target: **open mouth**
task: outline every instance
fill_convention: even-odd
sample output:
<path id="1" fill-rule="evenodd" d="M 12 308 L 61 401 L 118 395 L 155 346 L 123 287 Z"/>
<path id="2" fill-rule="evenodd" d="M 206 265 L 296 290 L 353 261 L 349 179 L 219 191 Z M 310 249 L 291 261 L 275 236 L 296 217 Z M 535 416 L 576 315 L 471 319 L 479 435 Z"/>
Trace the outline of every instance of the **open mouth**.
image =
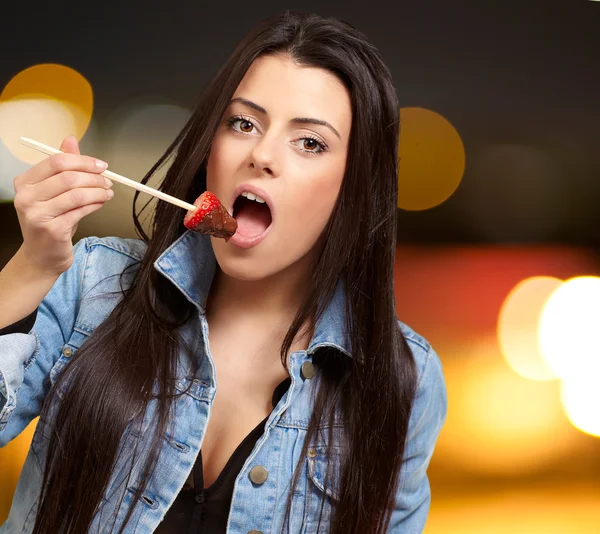
<path id="1" fill-rule="evenodd" d="M 272 223 L 272 216 L 271 211 L 267 203 L 261 197 L 249 192 L 242 192 L 236 199 L 233 206 L 233 216 L 236 220 L 238 224 L 236 235 L 240 238 L 253 241 L 263 235 Z"/>

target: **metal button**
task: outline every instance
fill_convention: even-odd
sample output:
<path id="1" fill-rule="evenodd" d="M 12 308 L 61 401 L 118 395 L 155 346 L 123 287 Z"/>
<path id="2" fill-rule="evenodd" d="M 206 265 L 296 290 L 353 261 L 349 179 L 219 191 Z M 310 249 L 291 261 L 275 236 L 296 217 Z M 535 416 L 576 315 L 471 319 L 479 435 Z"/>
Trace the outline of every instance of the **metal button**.
<path id="1" fill-rule="evenodd" d="M 195 495 L 195 502 L 199 504 L 204 503 L 205 499 L 204 495 L 203 493 L 199 493 Z"/>
<path id="2" fill-rule="evenodd" d="M 62 355 L 63 353 L 64 357 L 69 358 L 72 356 L 72 350 L 70 347 L 66 346 L 65 346 L 62 351 Z"/>
<path id="3" fill-rule="evenodd" d="M 249 475 L 250 480 L 255 484 L 261 485 L 267 480 L 268 476 L 268 472 L 266 468 L 262 466 L 255 466 L 250 470 Z"/>
<path id="4" fill-rule="evenodd" d="M 314 377 L 315 375 L 315 368 L 311 361 L 307 361 L 302 364 L 301 369 L 302 376 L 306 379 L 310 379 Z"/>
<path id="5" fill-rule="evenodd" d="M 249 534 L 264 534 L 261 531 L 257 530 L 252 530 L 247 533 Z"/>
<path id="6" fill-rule="evenodd" d="M 310 448 L 309 450 L 308 448 L 307 454 L 309 458 L 315 458 L 317 455 L 317 453 L 315 448 Z"/>

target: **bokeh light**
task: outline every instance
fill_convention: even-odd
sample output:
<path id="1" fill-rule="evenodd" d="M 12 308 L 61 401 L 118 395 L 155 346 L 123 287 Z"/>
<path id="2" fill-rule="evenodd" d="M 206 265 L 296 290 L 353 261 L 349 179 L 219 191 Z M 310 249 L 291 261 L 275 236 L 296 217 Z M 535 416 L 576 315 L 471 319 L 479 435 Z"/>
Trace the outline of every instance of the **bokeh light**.
<path id="1" fill-rule="evenodd" d="M 171 144 L 184 126 L 190 114 L 189 110 L 176 104 L 151 102 L 146 98 L 141 98 L 116 109 L 103 123 L 103 136 L 106 140 L 102 157 L 108 162 L 110 170 L 139 182 Z M 123 237 L 136 237 L 132 216 L 132 207 L 135 190 L 119 183 L 114 183 L 115 196 L 99 210 L 84 218 L 79 224 L 78 235 L 95 235 L 99 236 L 116 235 Z M 170 162 L 166 163 L 152 178 L 147 185 L 157 188 L 162 180 Z M 140 207 L 152 197 L 142 193 L 137 207 Z M 143 218 L 151 213 L 145 210 Z"/>
<path id="2" fill-rule="evenodd" d="M 58 148 L 66 135 L 75 135 L 79 140 L 83 137 L 91 120 L 93 109 L 93 92 L 90 84 L 80 73 L 69 67 L 56 64 L 40 64 L 25 69 L 12 78 L 0 94 L 0 139 L 8 150 L 16 157 L 27 163 L 35 164 L 46 156 L 20 144 L 19 137 L 25 136 Z"/>
<path id="3" fill-rule="evenodd" d="M 454 490 L 450 495 L 435 500 L 423 534 L 598 534 L 598 526 L 600 522 L 600 511 L 597 486 L 589 484 L 583 486 L 574 484 L 568 480 L 561 480 L 558 487 L 548 484 L 515 483 L 508 491 L 501 487 L 493 491 L 486 491 L 485 487 L 471 485 L 465 492 Z"/>
<path id="4" fill-rule="evenodd" d="M 29 163 L 15 157 L 0 140 L 0 203 L 5 202 L 12 202 L 15 195 L 13 184 L 14 178 L 27 170 L 34 164 L 49 156 L 31 149 L 29 149 L 32 154 L 28 155 Z M 98 128 L 93 118 L 80 142 L 80 150 L 82 154 L 98 155 Z M 57 143 L 54 147 L 58 149 L 61 144 Z M 65 117 L 64 113 L 63 115 L 59 115 L 59 119 Z"/>
<path id="5" fill-rule="evenodd" d="M 542 354 L 555 374 L 560 377 L 571 382 L 585 379 L 589 376 L 600 377 L 600 337 L 598 333 L 600 322 L 600 278 L 593 276 L 582 276 L 569 279 L 559 286 L 550 296 L 543 309 L 540 321 L 539 334 L 539 345 Z"/>
<path id="6" fill-rule="evenodd" d="M 15 489 L 27 455 L 29 451 L 31 443 L 39 418 L 35 417 L 22 432 L 22 433 L 4 447 L 0 449 L 0 474 L 2 472 L 0 498 L 0 524 L 8 515 L 12 500 L 13 493 Z"/>
<path id="7" fill-rule="evenodd" d="M 450 353 L 447 346 L 444 351 L 444 371 L 448 391 L 449 407 L 446 423 L 436 448 L 437 460 L 478 476 L 520 476 L 541 471 L 571 452 L 579 435 L 573 428 L 564 414 L 560 400 L 559 381 L 532 381 L 519 376 L 506 365 L 494 336 L 479 341 L 472 339 L 468 347 L 462 346 L 456 354 Z"/>
<path id="8" fill-rule="evenodd" d="M 503 354 L 509 365 L 521 376 L 535 380 L 550 380 L 558 377 L 548 365 L 540 352 L 538 340 L 539 323 L 543 307 L 552 293 L 562 282 L 554 277 L 539 276 L 526 279 L 516 285 L 506 298 L 500 311 L 497 328 L 498 341 Z"/>
<path id="9" fill-rule="evenodd" d="M 576 379 L 563 381 L 561 389 L 561 398 L 566 415 L 574 426 L 585 433 L 600 437 L 600 389 L 598 386 L 598 375 L 589 375 L 585 377 L 580 377 Z"/>
<path id="10" fill-rule="evenodd" d="M 460 184 L 465 168 L 465 151 L 460 135 L 449 121 L 434 111 L 417 107 L 408 107 L 400 109 L 399 174 L 399 188 L 398 207 L 407 210 L 425 210 L 441 204 L 451 196 Z"/>

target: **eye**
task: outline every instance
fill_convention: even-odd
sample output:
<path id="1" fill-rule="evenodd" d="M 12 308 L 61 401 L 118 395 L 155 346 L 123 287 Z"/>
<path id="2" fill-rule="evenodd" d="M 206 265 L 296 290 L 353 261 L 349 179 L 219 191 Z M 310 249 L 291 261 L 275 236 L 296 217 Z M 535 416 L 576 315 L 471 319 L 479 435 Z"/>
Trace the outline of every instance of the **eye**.
<path id="1" fill-rule="evenodd" d="M 240 130 L 246 133 L 250 133 L 252 131 L 253 125 L 250 121 L 245 120 L 241 120 L 240 123 Z"/>
<path id="2" fill-rule="evenodd" d="M 327 145 L 323 142 L 316 138 L 312 137 L 305 136 L 297 140 L 302 141 L 302 145 L 303 146 L 299 147 L 301 151 L 314 154 L 320 154 L 327 151 Z"/>
<path id="3" fill-rule="evenodd" d="M 305 138 L 303 144 L 304 148 L 310 151 L 312 151 L 319 146 L 316 140 L 309 138 Z"/>
<path id="4" fill-rule="evenodd" d="M 252 133 L 253 128 L 255 128 L 254 124 L 250 121 L 240 116 L 235 116 L 227 120 L 228 125 L 235 132 L 247 134 Z"/>

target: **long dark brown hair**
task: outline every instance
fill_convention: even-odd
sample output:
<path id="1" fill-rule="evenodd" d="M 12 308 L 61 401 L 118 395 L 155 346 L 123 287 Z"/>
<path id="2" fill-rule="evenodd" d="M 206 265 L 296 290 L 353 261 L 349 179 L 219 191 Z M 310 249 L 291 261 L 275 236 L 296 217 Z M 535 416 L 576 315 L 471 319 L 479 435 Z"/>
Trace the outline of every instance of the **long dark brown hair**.
<path id="1" fill-rule="evenodd" d="M 293 340 L 306 322 L 314 324 L 340 281 L 347 297 L 346 315 L 352 358 L 338 358 L 333 350 L 319 355 L 320 381 L 300 462 L 305 461 L 307 449 L 313 438 L 332 420 L 334 410 L 341 414 L 344 425 L 338 502 L 333 509 L 331 533 L 340 534 L 377 534 L 386 531 L 395 501 L 416 380 L 414 359 L 399 328 L 394 307 L 393 268 L 396 241 L 397 161 L 399 126 L 399 106 L 391 75 L 375 47 L 351 25 L 336 19 L 289 11 L 260 23 L 243 39 L 206 89 L 188 123 L 143 180 L 147 181 L 165 162 L 173 160 L 159 189 L 192 202 L 206 187 L 205 163 L 210 146 L 235 90 L 255 58 L 267 54 L 286 54 L 299 65 L 327 69 L 338 77 L 351 94 L 352 124 L 346 170 L 338 200 L 323 235 L 323 245 L 308 292 L 282 343 L 281 356 L 284 366 Z M 156 205 L 150 238 L 141 225 L 134 201 L 134 221 L 140 236 L 148 245 L 131 284 L 107 319 L 101 323 L 72 359 L 46 397 L 40 421 L 52 420 L 52 429 L 34 534 L 87 532 L 100 504 L 119 453 L 119 443 L 132 419 L 143 414 L 151 398 L 158 400 L 154 431 L 134 503 L 139 501 L 159 454 L 172 408 L 177 355 L 183 349 L 180 329 L 193 315 L 194 308 L 152 264 L 184 231 L 181 209 L 162 201 Z M 59 390 L 62 399 L 52 418 L 49 406 Z M 296 484 L 302 463 L 298 464 L 292 483 Z M 134 504 L 128 512 L 124 522 L 130 521 Z"/>

